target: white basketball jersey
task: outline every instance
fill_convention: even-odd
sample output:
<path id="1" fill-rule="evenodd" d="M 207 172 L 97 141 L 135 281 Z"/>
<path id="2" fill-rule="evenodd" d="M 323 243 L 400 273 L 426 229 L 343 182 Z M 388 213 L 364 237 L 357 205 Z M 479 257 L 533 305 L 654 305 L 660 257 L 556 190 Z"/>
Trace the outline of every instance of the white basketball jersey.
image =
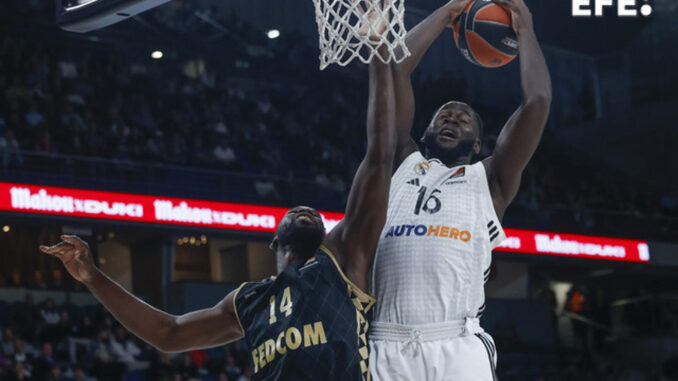
<path id="1" fill-rule="evenodd" d="M 386 223 L 380 239 L 373 267 L 371 286 L 373 294 L 377 297 L 374 321 L 406 325 L 436 323 L 479 316 L 484 308 L 484 284 L 488 277 L 491 261 L 491 251 L 505 239 L 505 234 L 495 213 L 483 164 L 464 165 L 448 168 L 436 159 L 426 160 L 418 150 L 407 157 L 394 174 L 392 179 Z"/>

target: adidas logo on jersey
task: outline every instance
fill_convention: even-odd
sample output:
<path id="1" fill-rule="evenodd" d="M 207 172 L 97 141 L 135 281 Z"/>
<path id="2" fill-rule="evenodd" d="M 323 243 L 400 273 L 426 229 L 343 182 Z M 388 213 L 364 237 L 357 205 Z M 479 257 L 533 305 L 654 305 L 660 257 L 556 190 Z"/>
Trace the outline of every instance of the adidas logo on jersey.
<path id="1" fill-rule="evenodd" d="M 420 183 L 419 179 L 415 179 L 417 178 L 407 181 L 407 185 L 408 184 L 416 186 L 419 186 L 420 184 Z"/>

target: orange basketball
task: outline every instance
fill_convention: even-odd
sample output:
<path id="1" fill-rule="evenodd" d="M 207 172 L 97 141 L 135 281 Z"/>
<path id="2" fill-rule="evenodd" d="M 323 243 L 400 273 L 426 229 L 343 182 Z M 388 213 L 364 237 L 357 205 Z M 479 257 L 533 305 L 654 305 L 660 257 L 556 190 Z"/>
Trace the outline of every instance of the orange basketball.
<path id="1" fill-rule="evenodd" d="M 454 24 L 454 41 L 461 52 L 468 60 L 477 65 L 491 68 L 503 66 L 512 61 L 518 53 L 518 41 L 512 26 L 510 12 L 489 0 L 475 0 L 468 5 Z"/>

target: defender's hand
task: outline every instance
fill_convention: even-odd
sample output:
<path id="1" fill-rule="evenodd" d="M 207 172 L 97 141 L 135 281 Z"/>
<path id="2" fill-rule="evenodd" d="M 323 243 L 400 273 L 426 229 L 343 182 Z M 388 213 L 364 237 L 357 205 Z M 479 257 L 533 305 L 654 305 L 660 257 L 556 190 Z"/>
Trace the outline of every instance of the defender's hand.
<path id="1" fill-rule="evenodd" d="M 84 283 L 91 281 L 95 273 L 96 269 L 90 251 L 88 244 L 77 236 L 69 235 L 62 235 L 61 238 L 63 241 L 53 246 L 40 246 L 40 250 L 45 253 L 55 256 L 60 259 L 70 274 L 77 280 Z"/>
<path id="2" fill-rule="evenodd" d="M 358 3 L 357 8 L 359 12 L 363 15 L 363 19 L 359 21 L 358 35 L 362 36 L 368 36 L 370 41 L 381 41 L 382 35 L 386 32 L 390 19 L 390 14 L 389 10 L 391 0 L 377 1 L 366 11 L 362 4 Z M 353 4 L 359 0 L 352 0 Z M 383 36 L 386 38 L 389 36 Z"/>
<path id="3" fill-rule="evenodd" d="M 450 13 L 450 17 L 448 26 L 452 28 L 457 19 L 472 0 L 450 0 L 446 5 Z"/>
<path id="4" fill-rule="evenodd" d="M 522 31 L 532 30 L 533 26 L 532 21 L 532 16 L 530 11 L 524 2 L 524 0 L 491 0 L 499 5 L 510 10 L 512 19 L 512 25 L 517 36 Z"/>

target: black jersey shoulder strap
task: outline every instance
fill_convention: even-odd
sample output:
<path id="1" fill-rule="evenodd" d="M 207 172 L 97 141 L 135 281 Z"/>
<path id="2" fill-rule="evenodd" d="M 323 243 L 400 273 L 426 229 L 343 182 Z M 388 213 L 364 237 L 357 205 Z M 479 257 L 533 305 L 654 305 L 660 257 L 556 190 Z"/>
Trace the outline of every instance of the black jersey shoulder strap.
<path id="1" fill-rule="evenodd" d="M 330 259 L 333 266 L 345 283 L 349 293 L 357 309 L 362 312 L 367 312 L 376 303 L 376 299 L 371 295 L 358 287 L 347 277 L 339 265 L 333 253 L 326 246 L 322 245 L 318 249 Z"/>

